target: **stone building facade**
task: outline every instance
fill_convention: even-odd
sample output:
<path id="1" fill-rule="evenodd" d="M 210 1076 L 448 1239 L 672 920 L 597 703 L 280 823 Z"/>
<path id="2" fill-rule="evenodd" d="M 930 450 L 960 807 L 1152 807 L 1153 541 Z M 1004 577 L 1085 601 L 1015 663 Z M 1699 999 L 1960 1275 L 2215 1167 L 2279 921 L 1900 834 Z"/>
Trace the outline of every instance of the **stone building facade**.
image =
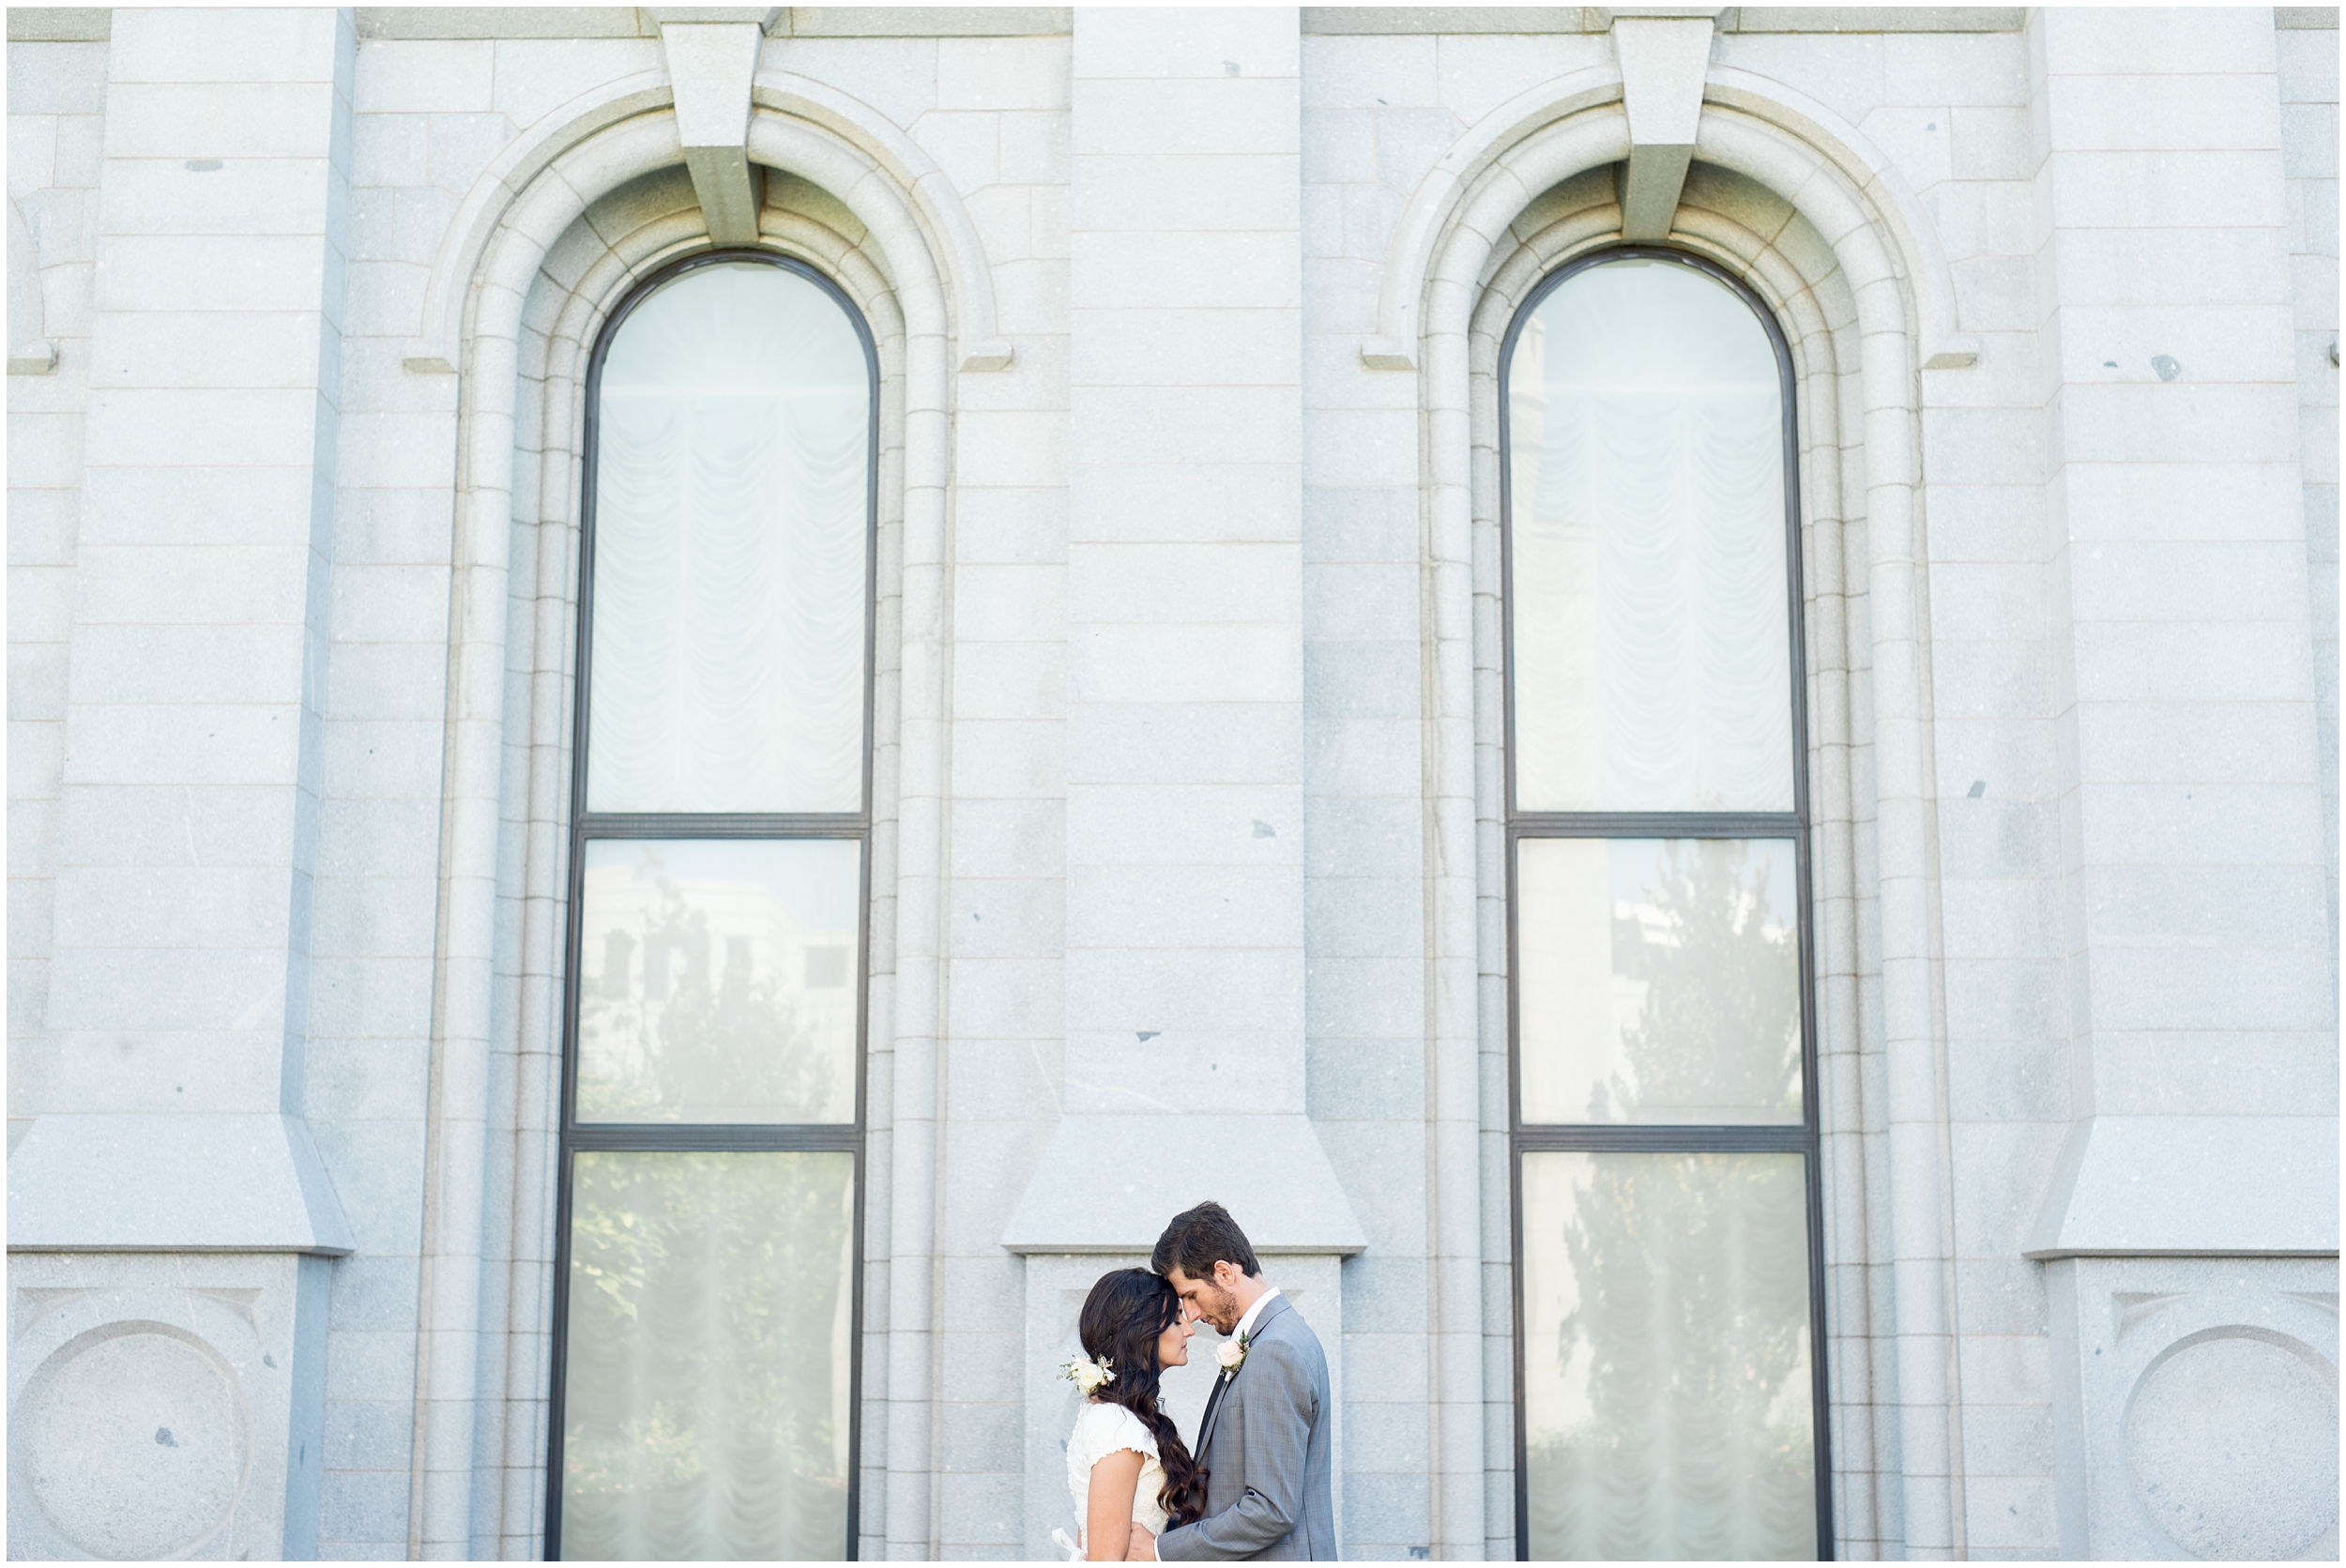
<path id="1" fill-rule="evenodd" d="M 1553 1323 L 1532 1161 L 1640 1159 L 1634 1135 L 1532 1128 L 1518 1103 L 1519 845 L 1544 832 L 1698 832 L 1527 818 L 1516 795 L 1509 630 L 1536 617 L 1506 554 L 1523 499 L 1519 332 L 1560 271 L 1645 256 L 1738 300 L 1789 387 L 1792 688 L 1799 809 L 1744 828 L 1801 857 L 1771 942 L 1799 956 L 1790 1119 L 1677 1159 L 1791 1161 L 1796 1364 L 1763 1420 L 1787 1439 L 1794 1545 L 1851 1557 L 2334 1556 L 2337 1549 L 2338 667 L 2338 37 L 2333 8 L 21 8 L 9 10 L 9 1555 L 530 1559 L 584 1537 L 588 1439 L 663 1454 L 656 1419 L 588 1432 L 589 1166 L 646 1150 L 581 1119 L 582 993 L 651 967 L 652 914 L 582 948 L 578 861 L 600 833 L 824 835 L 861 846 L 860 905 L 830 921 L 742 903 L 676 975 L 776 974 L 860 985 L 849 1110 L 659 1145 L 665 1158 L 829 1160 L 845 1263 L 809 1321 L 823 1421 L 780 1509 L 816 1556 L 1033 1559 L 1071 1518 L 1059 1450 L 1074 1396 L 1052 1377 L 1088 1285 L 1200 1196 L 1228 1202 L 1332 1357 L 1342 1536 L 1358 1558 L 1505 1558 L 1560 1550 L 1538 1378 Z M 588 495 L 616 540 L 614 323 L 713 250 L 852 327 L 870 366 L 863 795 L 738 820 L 599 817 L 575 754 Z"/>

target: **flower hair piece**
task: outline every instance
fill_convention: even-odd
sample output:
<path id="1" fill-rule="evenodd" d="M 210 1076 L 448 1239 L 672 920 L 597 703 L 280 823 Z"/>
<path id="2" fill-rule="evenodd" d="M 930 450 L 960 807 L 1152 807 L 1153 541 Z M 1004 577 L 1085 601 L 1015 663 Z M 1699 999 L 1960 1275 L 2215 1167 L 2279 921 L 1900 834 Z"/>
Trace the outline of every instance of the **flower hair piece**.
<path id="1" fill-rule="evenodd" d="M 1104 1359 L 1095 1360 L 1078 1355 L 1062 1362 L 1058 1370 L 1058 1376 L 1075 1384 L 1083 1394 L 1089 1397 L 1101 1387 L 1115 1380 L 1111 1362 Z"/>

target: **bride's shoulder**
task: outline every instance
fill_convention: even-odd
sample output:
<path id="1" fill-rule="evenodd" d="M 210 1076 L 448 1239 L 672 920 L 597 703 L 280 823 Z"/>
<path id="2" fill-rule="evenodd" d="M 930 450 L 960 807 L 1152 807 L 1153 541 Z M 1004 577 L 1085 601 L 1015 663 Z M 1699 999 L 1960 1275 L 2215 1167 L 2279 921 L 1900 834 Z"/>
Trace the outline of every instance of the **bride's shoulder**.
<path id="1" fill-rule="evenodd" d="M 1150 1456 L 1157 1453 L 1153 1435 L 1134 1412 L 1122 1406 L 1103 1401 L 1087 1401 L 1078 1414 L 1075 1425 L 1076 1435 L 1103 1454 L 1128 1446 Z"/>

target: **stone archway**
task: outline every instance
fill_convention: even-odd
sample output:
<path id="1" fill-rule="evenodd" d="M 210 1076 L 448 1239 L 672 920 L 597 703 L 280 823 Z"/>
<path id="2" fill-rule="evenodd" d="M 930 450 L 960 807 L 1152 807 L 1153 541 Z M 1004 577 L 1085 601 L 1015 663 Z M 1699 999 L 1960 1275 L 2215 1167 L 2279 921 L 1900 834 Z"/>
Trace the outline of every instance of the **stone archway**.
<path id="1" fill-rule="evenodd" d="M 1836 1513 L 1848 1546 L 1945 1550 L 1959 1545 L 1960 1447 L 1953 1337 L 1954 1246 L 1947 1200 L 1943 1028 L 1938 998 L 1937 883 L 1917 406 L 1927 342 L 1940 363 L 1968 364 L 1977 347 L 1956 332 L 1951 290 L 1926 219 L 1853 132 L 1836 137 L 1828 114 L 1746 73 L 1718 72 L 1705 84 L 1692 170 L 1668 241 L 1728 264 L 1769 299 L 1792 340 L 1799 373 L 1820 935 L 1818 1003 L 1827 1064 L 1843 1056 L 1860 1090 L 1825 1104 L 1826 1242 L 1835 1339 Z M 1560 260 L 1623 237 L 1612 168 L 1631 150 L 1618 72 L 1596 69 L 1547 87 L 1546 110 L 1523 100 L 1501 106 L 1437 164 L 1396 232 L 1380 297 L 1380 336 L 1363 341 L 1366 365 L 1419 372 L 1426 686 L 1429 1034 L 1445 1185 L 1479 1189 L 1471 1139 L 1508 1128 L 1504 1073 L 1481 1072 L 1482 1054 L 1506 1046 L 1483 1038 L 1481 997 L 1505 971 L 1480 866 L 1500 864 L 1501 808 L 1475 760 L 1499 747 L 1497 375 L 1500 339 L 1524 292 Z M 1481 1389 L 1481 1274 L 1513 1266 L 1463 1229 L 1483 1203 L 1437 1206 L 1460 1227 L 1436 1243 L 1461 1321 L 1437 1328 L 1457 1387 Z M 1479 1520 L 1441 1530 L 1456 1550 L 1506 1529 Z M 1866 1188 L 1868 1167 L 1889 1172 L 1898 1194 Z M 1469 1419 L 1460 1393 L 1437 1393 L 1437 1403 Z M 1485 1473 L 1512 1473 L 1505 1454 L 1485 1454 Z M 1866 1287 L 1886 1267 L 1893 1291 Z"/>
<path id="2" fill-rule="evenodd" d="M 462 342 L 442 844 L 410 1540 L 419 1555 L 443 1555 L 493 1536 L 504 1551 L 533 1555 L 542 1530 L 546 1351 L 559 1060 L 562 902 L 581 447 L 588 356 L 603 318 L 636 280 L 669 258 L 710 244 L 670 114 L 658 107 L 589 129 L 519 190 L 479 248 Z M 899 843 L 935 845 L 944 790 L 941 710 L 952 323 L 946 273 L 906 196 L 874 160 L 831 131 L 771 110 L 754 112 L 745 137 L 749 157 L 769 172 L 757 243 L 813 263 L 845 289 L 872 324 L 882 361 L 880 530 L 882 640 L 875 654 L 876 821 L 899 830 L 876 836 L 870 1049 L 905 1056 L 935 1049 L 939 866 L 900 857 Z M 892 1165 L 870 1165 L 866 1259 L 928 1256 L 935 1107 L 874 1094 L 866 1125 L 891 1129 Z M 899 1290 L 877 1334 L 926 1332 L 926 1302 Z"/>

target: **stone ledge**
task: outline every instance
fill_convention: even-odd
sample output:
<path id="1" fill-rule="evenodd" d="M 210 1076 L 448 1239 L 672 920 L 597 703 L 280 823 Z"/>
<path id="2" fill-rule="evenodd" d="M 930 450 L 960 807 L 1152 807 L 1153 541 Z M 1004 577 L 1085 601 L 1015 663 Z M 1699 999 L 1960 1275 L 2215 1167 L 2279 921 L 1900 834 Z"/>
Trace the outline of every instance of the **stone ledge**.
<path id="1" fill-rule="evenodd" d="M 190 1114 L 47 1115 L 37 1119 L 8 1160 L 8 1252 L 128 1252 L 350 1254 L 356 1246 L 305 1123 L 282 1115 Z"/>
<path id="2" fill-rule="evenodd" d="M 111 8 L 67 8 L 8 7 L 7 14 L 7 39 L 10 42 L 67 42 L 109 41 L 111 38 Z"/>
<path id="3" fill-rule="evenodd" d="M 1713 16 L 1721 34 L 1795 33 L 1851 34 L 2018 32 L 2027 16 L 2024 8 L 1949 7 L 1548 8 L 1545 7 L 1302 7 L 1302 32 L 1317 36 L 1455 34 L 1592 34 L 1606 32 L 1614 19 L 1624 15 Z"/>
<path id="4" fill-rule="evenodd" d="M 1211 1197 L 1229 1208 L 1259 1255 L 1354 1255 L 1365 1249 L 1366 1238 L 1308 1119 L 1301 1115 L 1170 1115 L 1166 1116 L 1068 1116 L 1056 1128 L 999 1244 L 1012 1253 L 1149 1255 L 1172 1216 Z"/>
<path id="5" fill-rule="evenodd" d="M 2338 1234 L 2338 1122 L 2328 1117 L 2097 1117 L 2074 1128 L 2025 1256 L 2038 1261 L 2080 1256 L 2335 1257 Z"/>

